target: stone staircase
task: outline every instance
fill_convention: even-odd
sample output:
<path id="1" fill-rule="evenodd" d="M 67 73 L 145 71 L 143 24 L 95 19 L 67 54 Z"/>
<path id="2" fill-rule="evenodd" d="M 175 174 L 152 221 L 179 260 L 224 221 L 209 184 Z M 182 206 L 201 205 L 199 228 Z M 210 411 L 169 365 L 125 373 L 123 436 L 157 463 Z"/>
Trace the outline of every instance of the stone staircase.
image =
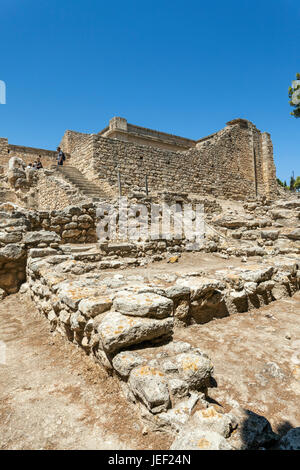
<path id="1" fill-rule="evenodd" d="M 53 166 L 65 180 L 72 184 L 73 187 L 81 194 L 93 201 L 101 201 L 110 199 L 114 196 L 114 192 L 108 183 L 103 181 L 99 180 L 99 185 L 89 180 L 76 168 L 72 166 L 67 165 L 63 166 Z"/>

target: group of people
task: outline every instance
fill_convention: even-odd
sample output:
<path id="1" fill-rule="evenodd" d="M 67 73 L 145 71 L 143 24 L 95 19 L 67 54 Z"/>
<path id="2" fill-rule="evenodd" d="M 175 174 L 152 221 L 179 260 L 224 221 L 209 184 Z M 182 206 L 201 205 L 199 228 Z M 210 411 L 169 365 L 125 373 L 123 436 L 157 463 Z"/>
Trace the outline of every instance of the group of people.
<path id="1" fill-rule="evenodd" d="M 39 156 L 36 161 L 33 162 L 35 163 L 29 163 L 26 168 L 29 169 L 31 169 L 38 170 L 43 168 L 43 165 L 41 161 L 41 157 Z M 65 155 L 63 151 L 62 151 L 60 147 L 57 147 L 57 164 L 58 166 L 62 166 L 64 161 L 65 161 Z"/>
<path id="2" fill-rule="evenodd" d="M 31 169 L 38 170 L 43 168 L 42 161 L 41 163 L 41 159 L 39 156 L 35 162 L 34 160 L 34 164 L 30 163 L 27 165 L 27 169 Z"/>

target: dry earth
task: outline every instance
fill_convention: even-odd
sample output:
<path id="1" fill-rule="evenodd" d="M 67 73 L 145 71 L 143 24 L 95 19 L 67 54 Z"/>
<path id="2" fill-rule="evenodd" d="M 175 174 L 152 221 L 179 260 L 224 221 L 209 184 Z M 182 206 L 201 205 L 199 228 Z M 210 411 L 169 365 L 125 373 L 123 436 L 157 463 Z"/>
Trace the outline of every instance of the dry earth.
<path id="1" fill-rule="evenodd" d="M 14 294 L 0 302 L 0 340 L 5 341 L 7 348 L 6 364 L 0 364 L 0 449 L 169 449 L 173 438 L 164 433 L 142 433 L 143 425 L 139 420 L 135 406 L 130 404 L 122 395 L 118 381 L 109 376 L 78 348 L 56 334 L 50 332 L 49 322 L 38 313 L 33 303 L 25 295 Z M 212 321 L 204 325 L 197 325 L 175 330 L 175 339 L 187 341 L 208 353 L 215 367 L 215 378 L 218 386 L 209 390 L 211 401 L 227 412 L 237 404 L 266 417 L 270 422 L 275 432 L 282 434 L 292 427 L 300 426 L 299 396 L 300 392 L 300 294 L 296 293 L 295 297 L 275 302 L 261 309 Z M 149 270 L 161 271 L 191 271 L 192 266 L 209 270 L 237 264 L 237 259 L 224 260 L 212 255 L 197 255 L 185 254 L 175 266 L 165 263 L 154 263 Z M 137 274 L 146 271 L 149 267 L 132 270 Z"/>
<path id="2" fill-rule="evenodd" d="M 5 365 L 0 364 L 0 449 L 151 449 L 162 449 L 170 446 L 172 440 L 168 435 L 149 433 L 145 437 L 142 433 L 143 425 L 139 422 L 135 407 L 122 397 L 118 381 L 110 377 L 80 350 L 59 335 L 53 335 L 49 329 L 49 322 L 37 313 L 34 304 L 23 295 L 15 294 L 0 302 L 0 339 L 7 344 L 7 359 Z"/>

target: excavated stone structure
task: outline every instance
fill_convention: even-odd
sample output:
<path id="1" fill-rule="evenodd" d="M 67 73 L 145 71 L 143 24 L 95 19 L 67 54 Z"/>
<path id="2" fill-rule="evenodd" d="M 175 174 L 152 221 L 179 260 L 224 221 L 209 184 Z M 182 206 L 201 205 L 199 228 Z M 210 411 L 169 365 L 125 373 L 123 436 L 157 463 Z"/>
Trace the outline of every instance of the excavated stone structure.
<path id="1" fill-rule="evenodd" d="M 75 195 L 91 199 L 107 199 L 120 194 L 127 195 L 136 190 L 144 192 L 147 178 L 147 189 L 151 195 L 164 192 L 172 192 L 230 198 L 237 200 L 260 196 L 275 198 L 278 194 L 272 144 L 269 134 L 260 132 L 251 122 L 243 119 L 236 119 L 228 122 L 226 127 L 220 131 L 199 140 L 193 140 L 128 124 L 125 118 L 114 117 L 110 122 L 108 127 L 96 134 L 84 134 L 67 130 L 60 143 L 67 157 L 66 164 L 55 173 L 56 153 L 52 151 L 10 145 L 5 137 L 0 139 L 0 164 L 6 166 L 11 157 L 21 157 L 27 165 L 40 157 L 45 169 L 52 169 L 52 173 L 42 171 L 38 174 L 48 176 L 49 186 L 41 177 L 35 192 L 35 207 L 48 208 L 51 203 L 49 195 L 54 191 L 58 194 L 61 209 L 69 204 Z"/>
<path id="2" fill-rule="evenodd" d="M 48 319 L 52 332 L 57 332 L 92 357 L 96 364 L 120 381 L 122 392 L 136 406 L 147 429 L 170 433 L 175 439 L 170 449 L 236 449 L 270 447 L 278 440 L 267 420 L 254 414 L 246 414 L 250 437 L 246 444 L 241 437 L 246 412 L 238 407 L 226 414 L 216 410 L 209 399 L 210 388 L 214 386 L 214 367 L 209 357 L 197 346 L 173 339 L 176 332 L 200 327 L 214 320 L 252 311 L 282 299 L 291 297 L 300 289 L 300 199 L 296 195 L 280 191 L 277 187 L 270 134 L 259 132 L 251 122 L 240 119 L 230 121 L 223 130 L 197 141 L 131 125 L 123 118 L 113 118 L 107 128 L 97 134 L 82 134 L 67 130 L 60 144 L 67 156 L 66 166 L 56 169 L 54 152 L 11 146 L 6 139 L 0 139 L 0 184 L 0 299 L 18 291 L 31 297 L 41 314 Z M 186 203 L 195 211 L 197 205 L 203 204 L 203 241 L 198 245 L 184 236 L 176 238 L 173 230 L 154 240 L 149 236 L 127 240 L 116 234 L 99 240 L 99 225 L 109 225 L 120 203 L 119 194 L 126 196 L 135 209 L 128 212 L 128 227 L 142 228 L 140 203 L 147 209 L 166 203 L 180 207 Z M 196 255 L 193 269 L 181 270 L 181 262 L 188 252 Z M 40 155 L 45 168 L 37 171 L 25 168 L 27 163 Z M 210 255 L 211 265 L 203 270 L 197 256 Z M 233 259 L 234 265 L 216 269 L 214 262 Z M 170 267 L 165 273 L 155 267 L 167 262 Z M 145 217 L 151 227 L 151 216 Z"/>

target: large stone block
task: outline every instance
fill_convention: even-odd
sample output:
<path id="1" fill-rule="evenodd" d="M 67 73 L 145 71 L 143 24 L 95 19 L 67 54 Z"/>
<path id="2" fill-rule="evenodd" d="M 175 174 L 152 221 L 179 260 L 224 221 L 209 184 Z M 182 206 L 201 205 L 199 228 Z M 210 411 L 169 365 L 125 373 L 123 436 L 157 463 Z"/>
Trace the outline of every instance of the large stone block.
<path id="1" fill-rule="evenodd" d="M 118 312 L 108 312 L 105 316 L 98 328 L 103 347 L 110 355 L 126 347 L 154 339 L 167 334 L 171 334 L 173 330 L 173 318 L 168 318 L 160 320 L 147 318 L 134 317 L 126 316 Z"/>
<path id="2" fill-rule="evenodd" d="M 172 300 L 154 293 L 143 293 L 137 294 L 133 292 L 129 291 L 124 291 L 119 293 L 114 300 L 114 306 L 115 310 L 121 313 L 128 315 L 144 317 L 160 318 L 164 318 L 172 314 L 173 304 Z"/>

